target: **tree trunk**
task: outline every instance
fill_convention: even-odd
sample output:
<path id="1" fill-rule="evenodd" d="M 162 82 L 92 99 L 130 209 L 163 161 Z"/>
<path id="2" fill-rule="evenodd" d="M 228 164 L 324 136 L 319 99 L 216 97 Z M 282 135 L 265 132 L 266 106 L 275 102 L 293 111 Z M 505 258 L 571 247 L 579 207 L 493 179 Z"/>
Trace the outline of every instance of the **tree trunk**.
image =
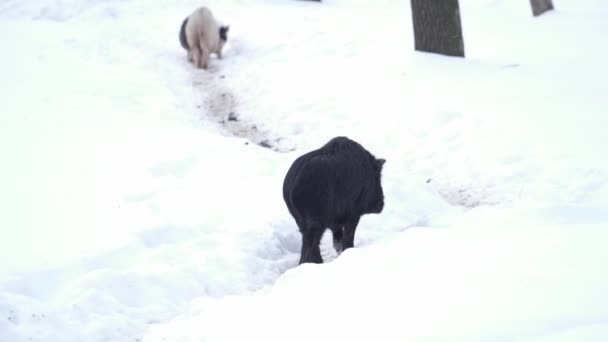
<path id="1" fill-rule="evenodd" d="M 415 41 L 415 49 L 418 51 L 430 52 L 453 56 L 464 57 L 464 45 L 460 17 L 459 5 L 458 0 L 411 0 L 412 13 Z"/>
<path id="2" fill-rule="evenodd" d="M 534 16 L 538 16 L 542 14 L 547 11 L 555 9 L 554 8 L 552 2 L 552 0 L 530 0 L 530 1 L 532 8 L 533 14 Z"/>

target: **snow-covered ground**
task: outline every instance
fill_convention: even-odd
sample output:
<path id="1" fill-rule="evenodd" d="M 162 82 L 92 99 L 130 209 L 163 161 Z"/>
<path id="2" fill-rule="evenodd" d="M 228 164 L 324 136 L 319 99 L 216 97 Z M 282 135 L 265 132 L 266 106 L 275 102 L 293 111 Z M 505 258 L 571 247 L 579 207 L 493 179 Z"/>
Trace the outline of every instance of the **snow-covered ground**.
<path id="1" fill-rule="evenodd" d="M 606 99 L 608 4 L 600 0 L 553 0 L 557 10 L 534 19 L 525 0 L 460 0 L 467 59 L 452 58 L 413 52 L 409 0 L 325 0 L 321 3 L 290 0 L 227 0 L 206 2 L 219 20 L 231 26 L 224 60 L 212 59 L 209 71 L 196 70 L 189 64 L 176 36 L 182 19 L 202 3 L 192 0 L 5 0 L 0 3 L 0 96 L 2 109 L 0 123 L 0 341 L 303 341 L 336 339 L 396 341 L 608 341 L 608 277 L 603 270 L 608 259 L 608 162 L 605 156 L 608 103 Z M 283 177 L 294 158 L 338 135 L 347 135 L 387 161 L 383 175 L 386 203 L 383 214 L 363 217 L 358 229 L 354 247 L 337 258 L 326 235 L 322 251 L 327 264 L 297 266 L 301 237 L 280 196 Z"/>

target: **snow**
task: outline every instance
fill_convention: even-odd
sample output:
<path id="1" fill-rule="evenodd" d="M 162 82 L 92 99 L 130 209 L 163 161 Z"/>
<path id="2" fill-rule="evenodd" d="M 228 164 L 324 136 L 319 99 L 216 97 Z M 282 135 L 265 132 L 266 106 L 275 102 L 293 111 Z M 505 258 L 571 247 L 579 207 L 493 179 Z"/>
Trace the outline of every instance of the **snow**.
<path id="1" fill-rule="evenodd" d="M 576 329 L 604 327 L 595 336 L 606 336 L 605 291 L 608 281 L 603 273 L 605 230 L 602 224 L 574 224 L 564 229 L 525 223 L 539 216 L 535 210 L 517 214 L 518 219 L 508 219 L 513 212 L 505 210 L 486 209 L 471 216 L 467 215 L 448 229 L 412 228 L 381 245 L 369 246 L 363 251 L 348 251 L 326 266 L 308 265 L 287 271 L 270 290 L 248 297 L 228 300 L 204 299 L 194 303 L 189 313 L 169 323 L 153 328 L 145 341 L 197 341 L 202 335 L 206 341 L 235 340 L 283 340 L 306 341 L 311 339 L 382 340 L 526 340 L 558 332 L 567 334 Z M 229 322 L 238 322 L 239 329 L 227 329 Z M 476 224 L 483 224 L 485 229 L 480 230 Z M 495 218 L 505 219 L 498 225 Z M 587 252 L 581 256 L 581 247 Z"/>
<path id="2" fill-rule="evenodd" d="M 608 278 L 602 270 L 608 257 L 608 162 L 604 157 L 606 117 L 605 68 L 608 5 L 601 1 L 554 0 L 556 10 L 534 19 L 526 1 L 460 0 L 467 59 L 414 52 L 408 1 L 326 0 L 321 3 L 285 0 L 231 0 L 206 2 L 219 20 L 231 26 L 223 60 L 212 59 L 209 71 L 194 70 L 176 37 L 183 18 L 201 3 L 197 1 L 72 0 L 10 1 L 0 3 L 0 100 L 0 153 L 2 157 L 0 233 L 0 341 L 113 341 L 354 340 L 450 340 L 603 341 L 608 338 Z M 321 248 L 326 264 L 297 266 L 301 237 L 281 198 L 282 179 L 294 158 L 340 134 L 356 139 L 378 157 L 388 159 L 382 177 L 387 206 L 381 215 L 364 216 L 358 228 L 354 247 L 337 257 L 327 233 Z"/>

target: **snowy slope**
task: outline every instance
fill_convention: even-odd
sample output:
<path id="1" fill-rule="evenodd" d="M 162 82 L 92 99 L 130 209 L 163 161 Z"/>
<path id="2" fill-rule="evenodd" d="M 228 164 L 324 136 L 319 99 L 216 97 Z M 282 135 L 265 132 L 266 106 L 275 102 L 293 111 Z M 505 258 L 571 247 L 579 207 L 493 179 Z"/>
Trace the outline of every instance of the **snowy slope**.
<path id="1" fill-rule="evenodd" d="M 412 228 L 391 240 L 365 248 L 346 252 L 333 262 L 323 266 L 307 265 L 288 271 L 267 291 L 248 296 L 223 299 L 201 298 L 194 302 L 188 312 L 168 324 L 160 325 L 151 330 L 144 341 L 285 341 L 299 341 L 344 339 L 354 341 L 454 341 L 527 341 L 543 337 L 549 341 L 603 341 L 608 335 L 608 319 L 605 306 L 608 280 L 604 274 L 606 227 L 604 223 L 566 224 L 572 218 L 565 214 L 550 225 L 540 224 L 546 215 L 558 213 L 562 209 L 549 213 L 543 210 L 509 210 L 488 208 L 469 214 L 447 229 Z M 606 222 L 605 214 L 598 221 Z"/>
<path id="2" fill-rule="evenodd" d="M 0 153 L 3 157 L 0 226 L 0 341 L 143 341 L 324 340 L 338 337 L 359 340 L 479 340 L 598 341 L 608 339 L 608 280 L 601 270 L 608 256 L 604 246 L 608 224 L 608 163 L 603 156 L 607 120 L 604 81 L 608 76 L 605 60 L 608 6 L 601 1 L 554 0 L 558 11 L 533 19 L 525 1 L 461 0 L 467 59 L 456 59 L 413 52 L 408 1 L 326 0 L 322 4 L 287 0 L 232 0 L 207 2 L 220 21 L 232 25 L 224 60 L 212 60 L 209 72 L 192 69 L 176 39 L 180 23 L 199 1 L 8 0 L 0 4 L 0 75 L 3 112 L 0 116 Z M 281 199 L 282 177 L 294 158 L 338 135 L 348 135 L 388 161 L 383 177 L 387 205 L 382 215 L 364 217 L 357 232 L 356 247 L 337 258 L 326 240 L 322 252 L 328 264 L 298 266 L 299 234 Z"/>

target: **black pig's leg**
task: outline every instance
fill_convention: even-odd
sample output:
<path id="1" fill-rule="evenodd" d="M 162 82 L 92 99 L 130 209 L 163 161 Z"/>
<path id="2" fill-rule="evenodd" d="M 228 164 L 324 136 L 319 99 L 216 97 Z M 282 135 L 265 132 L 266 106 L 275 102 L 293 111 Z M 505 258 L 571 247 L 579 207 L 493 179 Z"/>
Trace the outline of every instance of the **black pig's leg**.
<path id="1" fill-rule="evenodd" d="M 331 227 L 330 227 L 333 237 L 333 244 L 334 248 L 339 255 L 343 250 L 343 229 L 342 225 L 336 225 Z"/>
<path id="2" fill-rule="evenodd" d="M 343 246 L 344 250 L 351 248 L 354 246 L 354 238 L 356 229 L 359 222 L 360 217 L 356 217 L 346 221 L 346 222 L 344 226 Z"/>
<path id="3" fill-rule="evenodd" d="M 319 224 L 308 224 L 306 230 L 301 231 L 302 235 L 302 246 L 301 253 L 300 264 L 305 263 L 323 263 L 323 260 L 321 256 L 319 243 L 322 237 L 324 231 L 323 227 Z"/>

